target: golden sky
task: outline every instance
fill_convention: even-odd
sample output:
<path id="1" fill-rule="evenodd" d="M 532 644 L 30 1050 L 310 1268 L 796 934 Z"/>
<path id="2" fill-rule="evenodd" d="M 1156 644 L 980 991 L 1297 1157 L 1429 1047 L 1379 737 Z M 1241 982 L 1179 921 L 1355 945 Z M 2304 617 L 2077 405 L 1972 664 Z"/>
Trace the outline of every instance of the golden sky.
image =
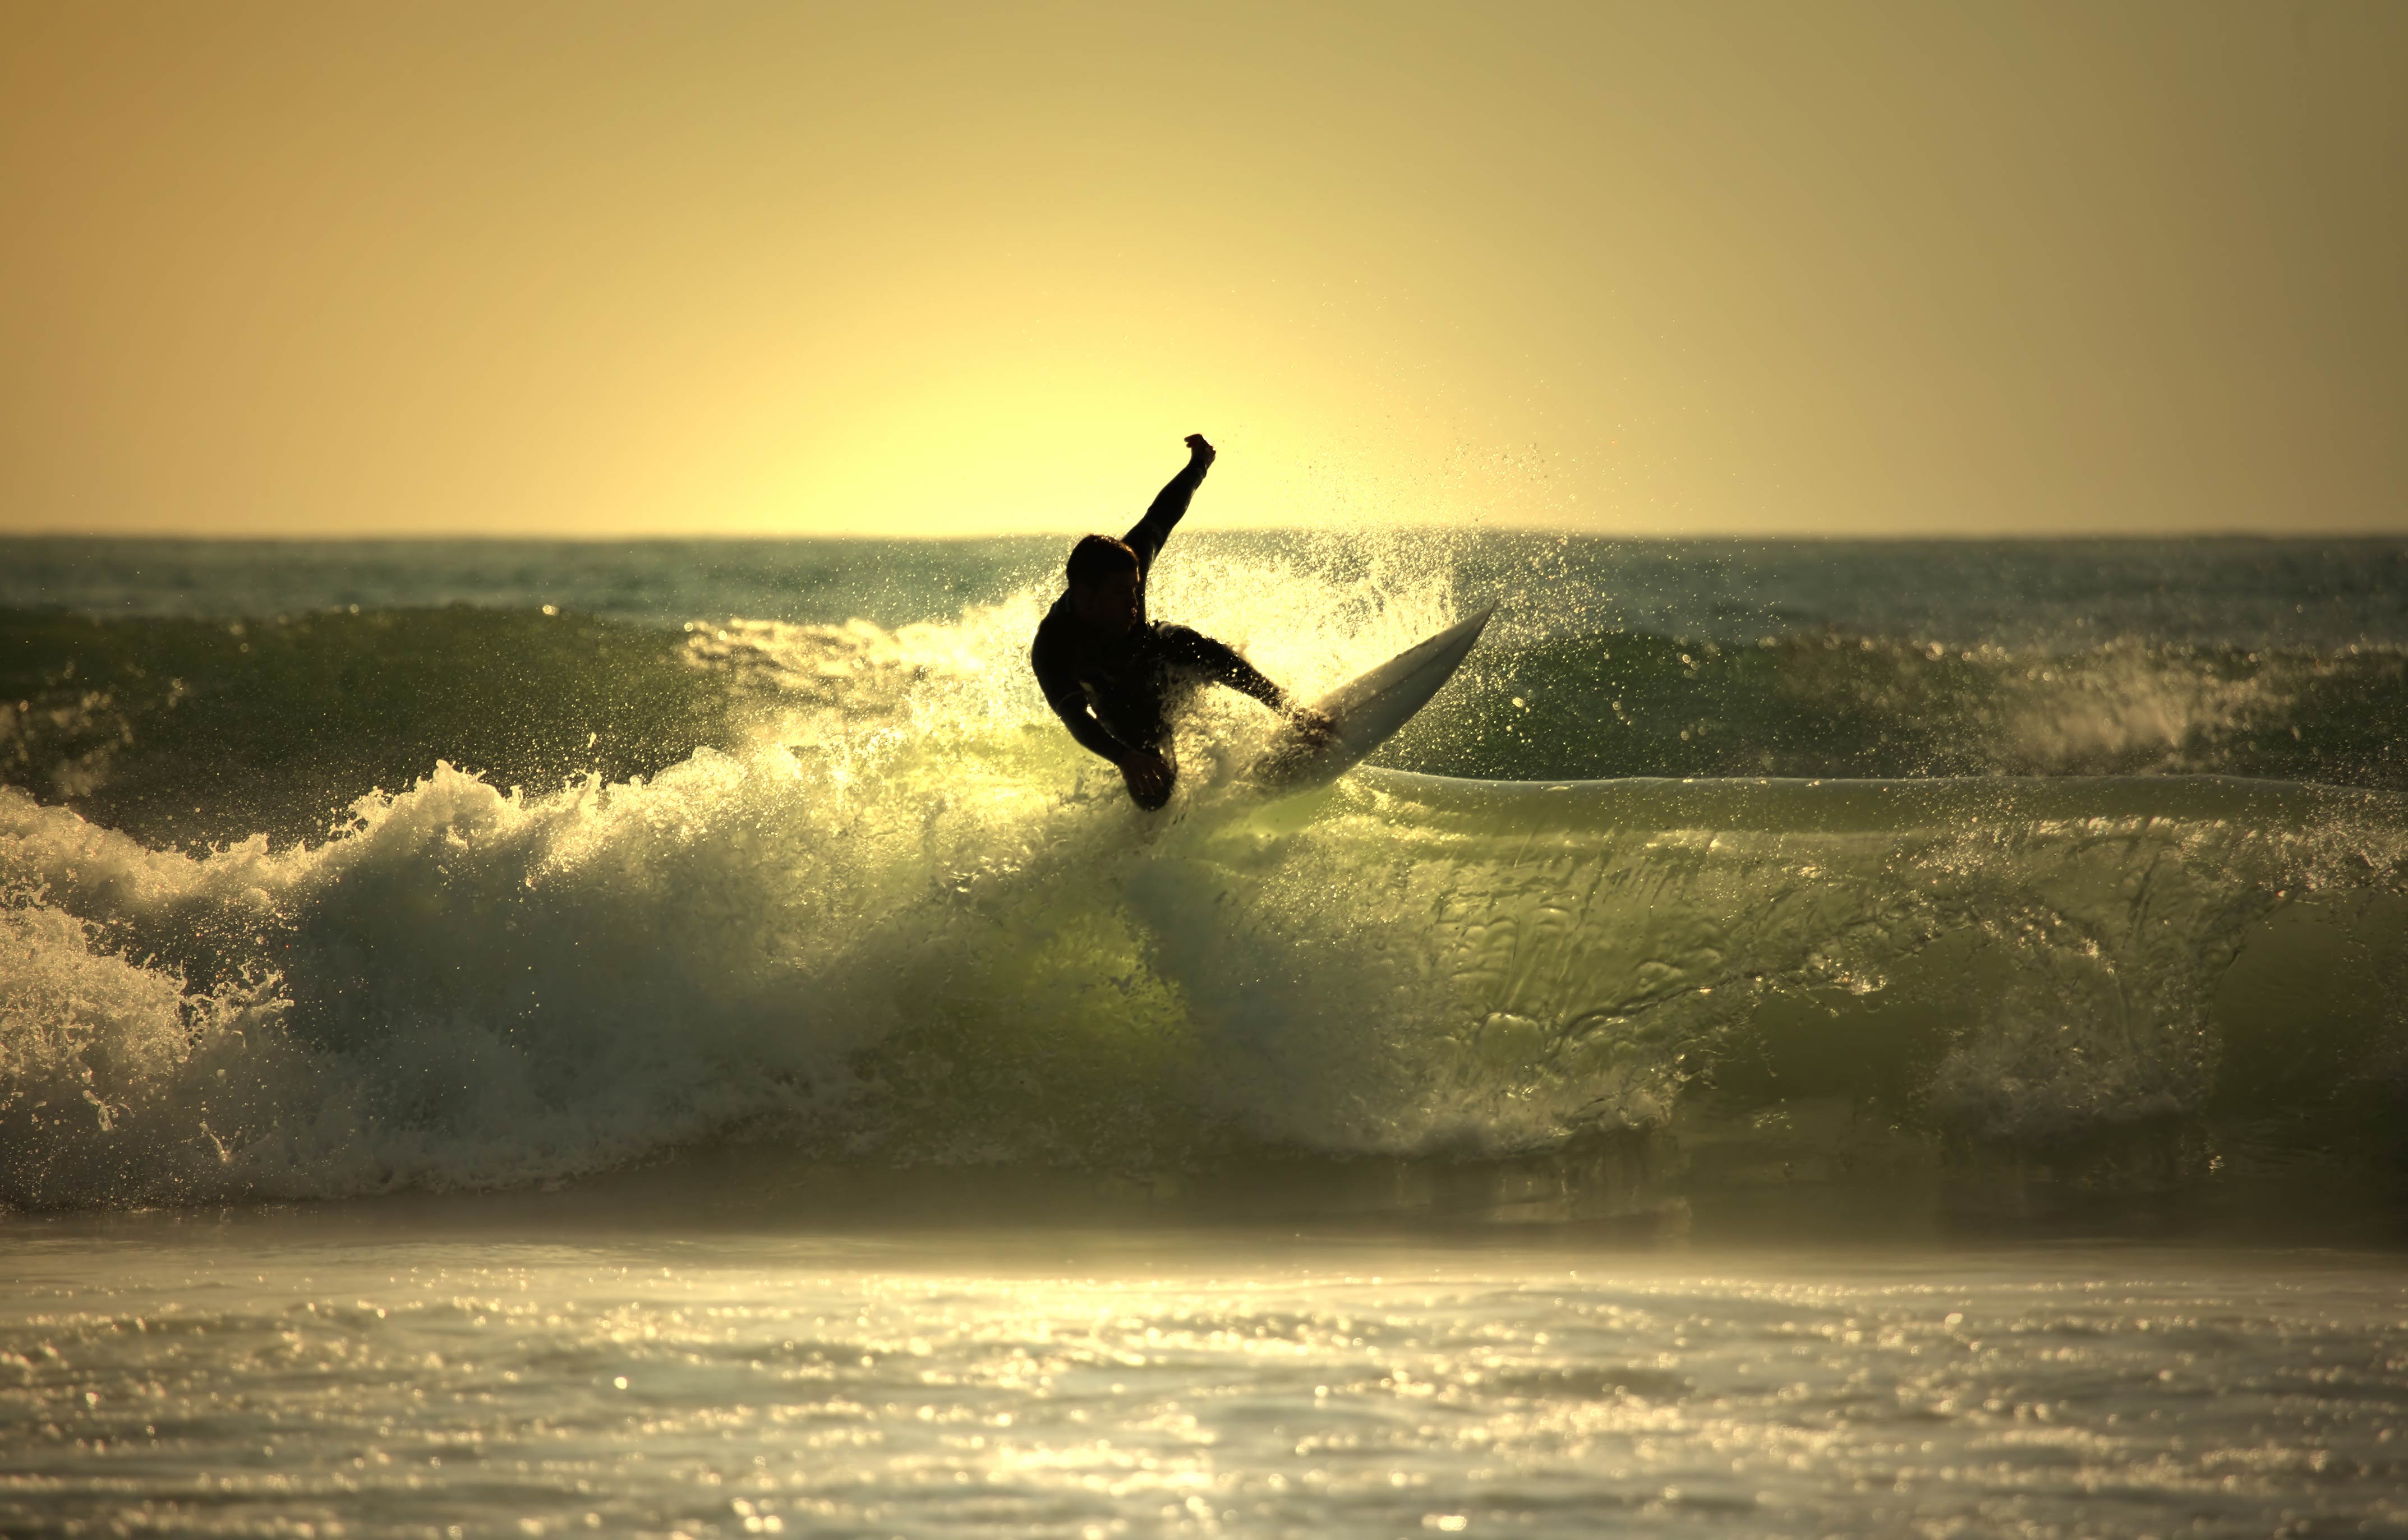
<path id="1" fill-rule="evenodd" d="M 0 531 L 555 535 L 1068 532 L 1125 521 L 1203 430 L 1224 449 L 1204 511 L 1215 525 L 1439 520 L 1656 535 L 2408 530 L 2408 3 L 1839 3 L 880 5 L 0 0 Z"/>

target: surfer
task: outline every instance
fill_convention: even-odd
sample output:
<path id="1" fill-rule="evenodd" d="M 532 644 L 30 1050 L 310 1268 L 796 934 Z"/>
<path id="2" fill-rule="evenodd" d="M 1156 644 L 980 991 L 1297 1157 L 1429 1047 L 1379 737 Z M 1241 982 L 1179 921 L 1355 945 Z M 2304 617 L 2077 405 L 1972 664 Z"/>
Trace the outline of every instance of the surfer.
<path id="1" fill-rule="evenodd" d="M 1190 462 L 1162 489 L 1140 521 L 1122 538 L 1089 534 L 1073 548 L 1067 564 L 1068 590 L 1039 624 L 1030 661 L 1047 700 L 1078 743 L 1119 767 L 1132 797 L 1142 808 L 1158 809 L 1168 801 L 1177 777 L 1171 716 L 1201 682 L 1222 683 L 1295 719 L 1307 733 L 1327 733 L 1329 724 L 1316 713 L 1297 709 L 1285 692 L 1229 647 L 1187 627 L 1148 620 L 1143 585 L 1154 559 L 1217 454 L 1201 435 L 1189 435 Z"/>

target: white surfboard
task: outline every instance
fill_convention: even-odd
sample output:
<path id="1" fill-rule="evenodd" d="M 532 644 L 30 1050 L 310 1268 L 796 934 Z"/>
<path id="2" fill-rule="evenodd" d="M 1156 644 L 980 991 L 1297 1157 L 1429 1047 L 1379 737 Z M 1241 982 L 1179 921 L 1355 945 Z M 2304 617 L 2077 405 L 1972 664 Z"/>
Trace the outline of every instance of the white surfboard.
<path id="1" fill-rule="evenodd" d="M 1353 767 L 1405 724 L 1449 679 L 1480 637 L 1495 608 L 1493 604 L 1345 684 L 1317 703 L 1317 710 L 1333 721 L 1333 732 L 1317 742 L 1289 727 L 1250 769 L 1246 778 L 1264 794 L 1282 795 L 1324 784 Z"/>

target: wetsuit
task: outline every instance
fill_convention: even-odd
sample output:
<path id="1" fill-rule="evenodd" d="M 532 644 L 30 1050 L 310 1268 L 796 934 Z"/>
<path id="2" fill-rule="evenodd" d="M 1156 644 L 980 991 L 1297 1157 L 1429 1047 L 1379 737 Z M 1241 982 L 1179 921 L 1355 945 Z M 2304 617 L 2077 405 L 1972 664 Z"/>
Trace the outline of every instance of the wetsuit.
<path id="1" fill-rule="evenodd" d="M 1150 809 L 1167 802 L 1176 772 L 1170 727 L 1170 714 L 1192 687 L 1206 681 L 1227 685 L 1279 711 L 1289 709 L 1286 694 L 1226 645 L 1184 627 L 1142 620 L 1121 637 L 1101 637 L 1082 620 L 1067 592 L 1039 622 L 1030 658 L 1046 699 L 1080 745 L 1117 763 L 1137 749 L 1158 752 L 1172 774 L 1158 796 L 1145 797 L 1132 785 L 1131 795 Z M 1140 617 L 1143 613 L 1143 583 L 1158 552 L 1203 478 L 1209 461 L 1199 454 L 1164 487 L 1137 525 L 1123 537 L 1139 560 Z"/>

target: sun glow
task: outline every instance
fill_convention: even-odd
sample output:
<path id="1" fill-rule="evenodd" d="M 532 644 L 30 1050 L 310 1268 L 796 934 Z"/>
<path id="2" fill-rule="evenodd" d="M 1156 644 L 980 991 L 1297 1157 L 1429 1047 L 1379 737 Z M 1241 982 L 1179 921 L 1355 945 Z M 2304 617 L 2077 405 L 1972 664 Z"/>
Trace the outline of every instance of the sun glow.
<path id="1" fill-rule="evenodd" d="M 1226 441 L 1216 520 L 1313 523 L 1350 488 L 1364 518 L 1649 531 L 1879 534 L 2401 526 L 2408 193 L 2395 169 L 2408 126 L 2394 66 L 2408 51 L 2408 8 L 2384 7 L 1955 10 L 1846 0 L 1811 10 L 1626 4 L 1525 6 L 1508 25 L 1474 7 L 1421 3 L 1351 13 L 1237 4 L 1200 16 L 1082 5 L 915 13 L 767 5 L 178 8 L 97 3 L 13 13 L 0 73 L 0 529 L 233 533 L 966 533 L 1082 527 L 1141 496 L 1189 430 Z"/>

